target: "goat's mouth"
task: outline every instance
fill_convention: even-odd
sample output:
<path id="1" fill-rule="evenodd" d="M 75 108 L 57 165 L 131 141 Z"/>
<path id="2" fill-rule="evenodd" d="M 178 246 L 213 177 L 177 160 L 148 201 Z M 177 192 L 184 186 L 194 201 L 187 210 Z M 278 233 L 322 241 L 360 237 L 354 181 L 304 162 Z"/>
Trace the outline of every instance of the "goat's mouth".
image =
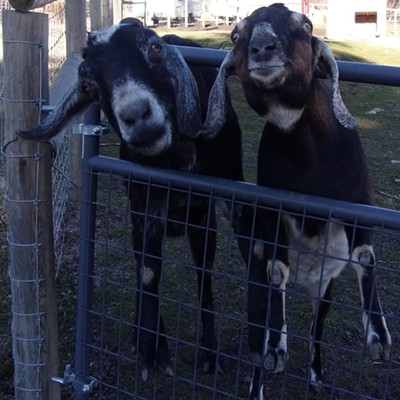
<path id="1" fill-rule="evenodd" d="M 284 63 L 271 63 L 271 64 L 249 68 L 249 77 L 260 84 L 269 88 L 278 86 L 283 84 L 287 76 L 287 69 Z"/>
<path id="2" fill-rule="evenodd" d="M 167 123 L 165 126 L 153 127 L 147 129 L 133 130 L 123 130 L 121 133 L 122 139 L 136 152 L 144 155 L 151 156 L 161 153 L 163 151 L 171 145 L 171 129 Z"/>

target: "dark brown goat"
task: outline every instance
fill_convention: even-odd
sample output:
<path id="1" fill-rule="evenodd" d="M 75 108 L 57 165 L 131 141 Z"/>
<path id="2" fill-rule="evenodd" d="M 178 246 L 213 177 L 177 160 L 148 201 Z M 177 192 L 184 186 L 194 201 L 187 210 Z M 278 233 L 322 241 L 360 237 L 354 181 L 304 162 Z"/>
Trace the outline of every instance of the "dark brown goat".
<path id="1" fill-rule="evenodd" d="M 338 67 L 331 52 L 325 43 L 312 35 L 312 23 L 305 15 L 289 10 L 280 3 L 257 10 L 237 24 L 231 35 L 234 47 L 224 60 L 210 96 L 209 107 L 204 134 L 215 135 L 225 120 L 225 79 L 234 73 L 240 77 L 246 98 L 251 107 L 266 120 L 258 155 L 258 184 L 266 186 L 358 203 L 371 204 L 371 188 L 366 161 L 355 126 L 355 122 L 341 99 L 338 83 Z M 275 374 L 284 370 L 287 357 L 287 332 L 285 310 L 285 297 L 286 283 L 290 280 L 306 287 L 313 301 L 310 383 L 319 391 L 322 386 L 322 374 L 320 358 L 320 343 L 324 322 L 332 297 L 333 281 L 349 263 L 355 268 L 359 282 L 366 340 L 373 360 L 389 359 L 391 340 L 376 291 L 375 272 L 376 261 L 371 242 L 371 230 L 357 228 L 335 221 L 327 223 L 294 217 L 286 213 L 282 218 L 274 211 L 260 211 L 257 215 L 254 240 L 250 256 L 248 316 L 249 320 L 249 345 L 253 361 L 259 366 L 255 368 L 250 393 L 250 399 L 262 399 L 262 367 Z M 246 210 L 243 210 L 241 225 L 242 235 L 252 224 L 246 222 Z M 328 76 L 329 80 L 318 79 L 315 74 L 318 68 Z M 242 241 L 242 250 L 247 261 L 246 244 Z M 277 237 L 279 246 L 274 246 Z"/>
<path id="2" fill-rule="evenodd" d="M 216 69 L 196 66 L 188 67 L 179 52 L 170 44 L 198 46 L 192 42 L 169 34 L 163 39 L 151 30 L 143 28 L 138 21 L 129 19 L 103 32 L 91 33 L 83 53 L 84 59 L 79 68 L 79 82 L 41 125 L 33 130 L 19 133 L 22 138 L 44 140 L 56 135 L 74 115 L 82 112 L 93 103 L 99 104 L 121 140 L 120 155 L 122 159 L 138 162 L 146 165 L 217 176 L 235 180 L 242 180 L 241 157 L 241 131 L 235 113 L 229 104 L 229 115 L 219 136 L 211 140 L 195 136 L 206 114 L 209 92 L 217 75 Z M 161 273 L 164 232 L 173 235 L 182 235 L 187 232 L 198 276 L 199 292 L 201 303 L 203 332 L 201 345 L 205 348 L 202 368 L 208 372 L 217 366 L 215 350 L 216 346 L 212 308 L 211 272 L 216 248 L 216 222 L 214 205 L 205 197 L 174 192 L 170 193 L 166 189 L 131 183 L 129 195 L 133 227 L 133 244 L 137 267 L 138 289 L 134 346 L 138 353 L 142 364 L 142 376 L 145 381 L 154 366 L 169 374 L 173 374 L 165 332 L 164 322 L 159 313 L 159 302 L 158 289 Z"/>

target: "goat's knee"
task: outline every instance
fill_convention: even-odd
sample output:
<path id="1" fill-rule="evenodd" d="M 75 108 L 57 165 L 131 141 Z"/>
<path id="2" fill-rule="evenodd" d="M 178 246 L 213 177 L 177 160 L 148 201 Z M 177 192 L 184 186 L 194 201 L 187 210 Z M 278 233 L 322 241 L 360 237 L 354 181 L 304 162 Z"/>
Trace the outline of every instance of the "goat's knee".
<path id="1" fill-rule="evenodd" d="M 388 360 L 390 356 L 390 351 L 392 342 L 390 333 L 389 333 L 380 303 L 376 287 L 375 270 L 375 255 L 371 245 L 364 244 L 355 248 L 352 253 L 351 258 L 352 263 L 357 272 L 360 288 L 361 302 L 364 310 L 362 319 L 367 341 L 367 345 L 369 349 L 370 356 L 373 361 Z"/>
<path id="2" fill-rule="evenodd" d="M 153 284 L 155 276 L 155 274 L 152 268 L 151 267 L 143 266 L 143 268 L 141 270 L 141 279 L 144 286 L 149 286 Z"/>
<path id="3" fill-rule="evenodd" d="M 265 256 L 265 245 L 264 243 L 260 241 L 256 241 L 253 247 L 253 253 L 256 258 L 260 260 L 263 260 Z"/>
<path id="4" fill-rule="evenodd" d="M 357 272 L 359 267 L 363 268 L 365 266 L 369 266 L 367 265 L 374 266 L 375 264 L 375 256 L 374 251 L 372 246 L 367 244 L 362 244 L 364 245 L 358 246 L 353 250 L 353 251 L 351 255 L 351 260 L 353 264 L 354 267 L 356 268 Z"/>
<path id="5" fill-rule="evenodd" d="M 278 287 L 281 289 L 285 289 L 289 276 L 289 268 L 283 262 L 279 261 L 272 262 L 274 261 L 269 260 L 267 264 L 267 269 L 268 281 L 271 282 L 274 287 Z M 281 293 L 284 294 L 284 292 Z"/>

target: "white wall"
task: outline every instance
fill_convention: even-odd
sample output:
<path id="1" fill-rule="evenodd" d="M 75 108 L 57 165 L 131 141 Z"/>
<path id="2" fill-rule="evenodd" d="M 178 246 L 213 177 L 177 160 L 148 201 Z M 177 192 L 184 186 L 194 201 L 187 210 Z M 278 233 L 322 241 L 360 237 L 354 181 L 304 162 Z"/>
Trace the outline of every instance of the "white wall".
<path id="1" fill-rule="evenodd" d="M 347 39 L 365 37 L 373 37 L 381 35 L 385 35 L 386 29 L 386 0 L 328 0 L 327 29 L 327 37 L 331 39 L 337 38 L 340 39 Z M 355 23 L 355 12 L 377 12 L 377 23 L 372 24 L 368 23 Z"/>

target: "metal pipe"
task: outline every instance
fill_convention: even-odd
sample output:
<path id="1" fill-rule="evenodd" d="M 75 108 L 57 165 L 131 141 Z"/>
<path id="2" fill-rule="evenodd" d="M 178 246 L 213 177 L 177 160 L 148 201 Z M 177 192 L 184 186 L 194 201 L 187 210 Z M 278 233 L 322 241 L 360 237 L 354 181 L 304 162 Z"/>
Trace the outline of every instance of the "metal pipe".
<path id="1" fill-rule="evenodd" d="M 93 170 L 100 172 L 107 172 L 111 171 L 117 175 L 137 179 L 147 183 L 150 176 L 152 183 L 183 190 L 191 189 L 191 191 L 206 195 L 210 194 L 219 199 L 241 201 L 246 204 L 252 204 L 257 200 L 257 205 L 276 208 L 281 205 L 287 211 L 303 213 L 305 209 L 308 216 L 323 218 L 335 218 L 351 222 L 355 221 L 366 226 L 376 226 L 400 230 L 400 211 L 387 209 L 361 204 L 351 203 L 343 201 L 259 186 L 251 183 L 230 181 L 226 179 L 170 170 L 154 168 L 131 162 L 102 156 L 90 158 L 89 164 Z"/>
<path id="2" fill-rule="evenodd" d="M 338 61 L 337 62 L 339 70 L 340 80 L 345 81 L 395 86 L 400 86 L 400 67 L 394 66 L 388 66 L 356 62 Z M 219 67 L 228 52 L 227 50 L 218 50 L 214 49 L 179 46 L 175 46 L 182 54 L 186 61 L 198 65 L 213 67 Z M 324 76 L 319 73 L 320 78 Z"/>
<path id="3" fill-rule="evenodd" d="M 80 125 L 79 133 L 83 135 L 82 161 L 83 166 L 82 177 L 81 207 L 80 222 L 80 243 L 79 252 L 78 285 L 77 324 L 76 343 L 74 396 L 75 400 L 84 400 L 89 399 L 91 383 L 88 379 L 90 375 L 90 351 L 87 345 L 90 343 L 91 318 L 87 315 L 92 306 L 94 259 L 94 248 L 95 230 L 96 208 L 95 204 L 97 196 L 97 175 L 92 173 L 92 168 L 90 164 L 90 160 L 98 155 L 99 147 L 99 141 L 101 130 L 99 126 L 100 116 L 100 110 L 98 106 L 92 106 L 85 115 L 84 120 L 85 125 Z M 84 130 L 87 125 L 88 129 Z"/>

